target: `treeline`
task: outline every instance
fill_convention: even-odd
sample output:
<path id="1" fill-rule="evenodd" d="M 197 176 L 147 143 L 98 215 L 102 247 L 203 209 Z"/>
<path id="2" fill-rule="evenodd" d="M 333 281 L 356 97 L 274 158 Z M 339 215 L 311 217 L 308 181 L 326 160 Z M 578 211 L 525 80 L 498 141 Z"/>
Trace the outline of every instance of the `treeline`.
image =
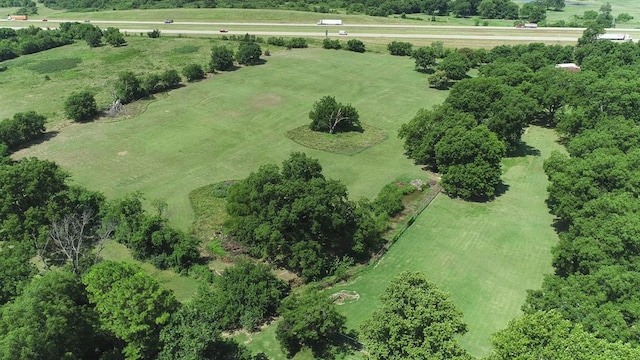
<path id="1" fill-rule="evenodd" d="M 121 10 L 137 9 L 178 8 L 184 7 L 199 8 L 213 8 L 217 7 L 232 8 L 271 9 L 283 9 L 324 13 L 335 12 L 335 9 L 346 9 L 347 13 L 359 13 L 374 16 L 388 16 L 394 14 L 416 14 L 420 13 L 444 16 L 454 14 L 459 17 L 478 16 L 491 19 L 516 19 L 529 16 L 532 12 L 545 14 L 548 9 L 562 9 L 565 5 L 564 0 L 537 0 L 521 9 L 515 2 L 508 0 L 416 0 L 409 1 L 393 0 L 371 0 L 367 1 L 353 0 L 345 0 L 336 2 L 316 1 L 252 0 L 241 0 L 237 1 L 223 0 L 139 0 L 132 2 L 125 2 L 120 0 L 100 1 L 72 0 L 43 0 L 43 4 L 51 9 L 86 10 L 94 9 L 98 10 L 107 9 Z"/>
<path id="2" fill-rule="evenodd" d="M 433 108 L 420 110 L 412 120 L 400 128 L 399 135 L 405 142 L 404 146 L 407 156 L 416 162 L 442 174 L 442 186 L 450 195 L 468 199 L 489 199 L 499 194 L 501 186 L 501 161 L 504 156 L 517 156 L 522 150 L 521 137 L 525 127 L 532 123 L 553 124 L 564 92 L 564 84 L 571 79 L 572 74 L 560 69 L 555 68 L 555 64 L 573 60 L 573 47 L 535 44 L 495 47 L 491 51 L 464 49 L 440 52 L 439 46 L 420 48 L 412 53 L 418 65 L 423 53 L 429 53 L 431 62 L 435 63 L 435 54 L 442 56 L 447 53 L 437 67 L 438 71 L 451 72 L 457 79 L 444 103 Z M 481 76 L 474 78 L 464 77 L 472 64 L 479 66 Z M 390 43 L 390 50 L 397 52 L 404 48 L 403 56 L 411 48 L 398 43 Z"/>
<path id="3" fill-rule="evenodd" d="M 33 26 L 16 30 L 9 28 L 0 28 L 0 61 L 12 59 L 22 55 L 30 54 L 70 44 L 77 40 L 85 40 L 90 47 L 97 47 L 102 45 L 103 38 L 107 44 L 114 46 L 120 46 L 126 43 L 123 36 L 118 29 L 110 27 L 103 31 L 98 27 L 90 24 L 78 23 L 61 23 L 58 29 L 54 29 L 44 30 L 38 27 Z"/>
<path id="4" fill-rule="evenodd" d="M 545 170 L 550 180 L 548 204 L 550 210 L 555 216 L 560 241 L 553 251 L 553 264 L 556 274 L 545 277 L 541 290 L 530 292 L 523 310 L 527 313 L 555 310 L 570 321 L 581 325 L 587 331 L 607 341 L 628 343 L 638 347 L 640 312 L 639 301 L 640 270 L 638 266 L 640 255 L 640 209 L 638 179 L 640 175 L 637 164 L 640 157 L 640 131 L 637 125 L 640 120 L 640 80 L 635 76 L 640 70 L 640 48 L 635 44 L 618 44 L 610 42 L 584 42 L 576 51 L 576 60 L 587 70 L 575 75 L 573 80 L 564 84 L 563 106 L 558 116 L 557 129 L 566 139 L 568 155 L 554 153 L 545 163 Z"/>

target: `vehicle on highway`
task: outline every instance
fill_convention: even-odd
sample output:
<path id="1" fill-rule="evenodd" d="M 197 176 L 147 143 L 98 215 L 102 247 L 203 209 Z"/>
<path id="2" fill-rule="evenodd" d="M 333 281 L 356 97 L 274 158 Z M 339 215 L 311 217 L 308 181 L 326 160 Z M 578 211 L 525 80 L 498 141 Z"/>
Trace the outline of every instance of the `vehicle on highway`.
<path id="1" fill-rule="evenodd" d="M 173 19 L 167 19 L 165 20 L 164 21 L 165 24 L 170 24 L 174 22 Z"/>
<path id="2" fill-rule="evenodd" d="M 226 29 L 220 29 L 219 31 L 222 33 L 226 33 L 229 31 Z"/>
<path id="3" fill-rule="evenodd" d="M 348 35 L 347 31 L 343 30 L 340 30 L 339 33 L 339 35 Z"/>
<path id="4" fill-rule="evenodd" d="M 90 23 L 90 20 L 89 19 L 85 19 L 84 22 L 86 23 Z"/>
<path id="5" fill-rule="evenodd" d="M 49 20 L 45 19 L 42 19 L 43 22 L 47 22 Z"/>

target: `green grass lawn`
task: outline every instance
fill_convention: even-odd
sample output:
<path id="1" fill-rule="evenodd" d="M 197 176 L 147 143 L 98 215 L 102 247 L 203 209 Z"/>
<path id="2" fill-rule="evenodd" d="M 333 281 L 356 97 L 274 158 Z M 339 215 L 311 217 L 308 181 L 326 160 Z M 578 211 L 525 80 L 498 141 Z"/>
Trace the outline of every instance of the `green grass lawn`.
<path id="1" fill-rule="evenodd" d="M 426 175 L 403 156 L 402 143 L 397 137 L 398 126 L 414 116 L 418 109 L 441 102 L 448 93 L 429 89 L 425 75 L 415 72 L 413 61 L 406 57 L 312 49 L 273 52 L 264 65 L 244 68 L 214 76 L 210 79 L 181 88 L 148 103 L 145 111 L 135 117 L 118 121 L 104 120 L 86 124 L 72 124 L 62 128 L 54 138 L 17 153 L 17 157 L 32 156 L 54 160 L 70 172 L 77 183 L 103 192 L 110 198 L 121 196 L 132 191 L 142 191 L 148 199 L 165 199 L 168 203 L 170 216 L 174 223 L 186 230 L 194 219 L 188 195 L 191 190 L 218 181 L 243 178 L 265 163 L 280 163 L 293 151 L 303 151 L 321 161 L 326 177 L 343 180 L 353 197 L 374 197 L 383 185 L 399 177 L 420 177 Z M 348 156 L 307 148 L 287 138 L 286 132 L 310 122 L 308 115 L 314 102 L 326 95 L 334 95 L 339 102 L 350 103 L 359 110 L 361 121 L 384 131 L 388 136 L 386 140 L 352 156 Z M 88 82 L 99 81 L 108 84 L 113 71 L 108 68 L 96 70 L 94 65 L 118 51 L 145 55 L 138 60 L 146 69 L 163 68 L 163 56 L 152 57 L 148 41 L 142 42 L 131 41 L 128 47 L 120 49 L 99 49 L 95 52 L 79 44 L 45 53 L 22 57 L 7 65 L 18 72 L 43 58 L 48 59 L 86 56 L 94 60 L 81 63 L 77 68 L 55 72 L 55 78 L 63 79 L 77 72 L 89 74 Z M 34 103 L 35 108 L 49 113 L 59 111 L 69 86 L 80 86 L 78 82 L 39 81 L 33 80 L 33 92 L 41 95 L 43 86 L 60 99 L 46 106 Z M 177 48 L 190 44 L 192 39 L 166 38 L 160 42 L 162 53 L 174 53 L 170 44 Z M 25 93 L 14 84 L 3 83 L 0 89 Z M 3 110 L 12 103 L 3 97 Z M 20 110 L 30 110 L 29 103 L 24 103 Z"/>

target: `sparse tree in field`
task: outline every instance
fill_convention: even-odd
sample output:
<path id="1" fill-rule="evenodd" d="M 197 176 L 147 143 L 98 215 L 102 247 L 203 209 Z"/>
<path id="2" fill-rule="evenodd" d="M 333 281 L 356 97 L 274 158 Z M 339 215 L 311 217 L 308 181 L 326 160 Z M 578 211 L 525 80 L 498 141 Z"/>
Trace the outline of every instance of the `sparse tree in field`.
<path id="1" fill-rule="evenodd" d="M 444 359 L 471 360 L 470 356 L 458 343 L 456 337 L 467 333 L 467 327 L 462 318 L 462 313 L 456 307 L 447 294 L 439 290 L 436 285 L 428 281 L 424 273 L 405 271 L 391 281 L 381 298 L 382 302 L 382 307 L 374 312 L 371 318 L 365 321 L 361 326 L 360 337 L 371 356 L 375 360 L 434 359 Z"/>
<path id="2" fill-rule="evenodd" d="M 104 34 L 105 42 L 110 45 L 117 47 L 122 46 L 126 44 L 126 39 L 125 41 L 124 36 L 120 33 L 119 29 L 111 27 L 109 27 L 105 30 Z"/>
<path id="3" fill-rule="evenodd" d="M 314 131 L 319 131 L 332 133 L 360 128 L 359 115 L 356 109 L 349 104 L 345 105 L 336 102 L 335 97 L 330 96 L 326 96 L 315 102 L 309 117 L 312 121 L 310 128 Z"/>
<path id="4" fill-rule="evenodd" d="M 225 46 L 219 45 L 221 46 L 214 46 L 212 49 L 210 65 L 212 71 L 224 71 L 229 70 L 233 68 L 234 55 L 233 50 Z"/>
<path id="5" fill-rule="evenodd" d="M 356 39 L 352 39 L 347 42 L 347 50 L 360 53 L 364 53 L 365 51 L 365 44 L 361 41 Z"/>
<path id="6" fill-rule="evenodd" d="M 73 93 L 66 99 L 64 106 L 64 110 L 67 117 L 77 122 L 90 120 L 92 118 L 96 115 L 98 111 L 96 102 L 93 94 L 88 91 L 81 91 L 83 92 Z"/>
<path id="7" fill-rule="evenodd" d="M 136 75 L 129 71 L 120 73 L 116 81 L 115 86 L 115 96 L 123 103 L 129 103 L 139 99 L 146 95 L 141 85 L 140 80 Z"/>
<path id="8" fill-rule="evenodd" d="M 432 47 L 420 47 L 412 52 L 411 56 L 415 61 L 415 67 L 425 71 L 436 63 L 436 53 Z"/>
<path id="9" fill-rule="evenodd" d="M 201 66 L 197 64 L 193 63 L 184 66 L 182 73 L 184 75 L 188 82 L 191 82 L 203 79 L 205 76 L 205 74 Z"/>
<path id="10" fill-rule="evenodd" d="M 239 64 L 244 65 L 254 65 L 259 64 L 261 60 L 260 57 L 262 55 L 262 51 L 259 44 L 252 42 L 241 42 L 236 53 L 236 59 Z"/>

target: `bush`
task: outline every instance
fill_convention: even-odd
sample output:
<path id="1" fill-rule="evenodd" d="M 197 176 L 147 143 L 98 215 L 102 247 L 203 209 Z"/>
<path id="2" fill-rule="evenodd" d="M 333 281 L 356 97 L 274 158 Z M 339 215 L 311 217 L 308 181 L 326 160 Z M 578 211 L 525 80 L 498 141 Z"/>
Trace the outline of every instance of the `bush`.
<path id="1" fill-rule="evenodd" d="M 352 39 L 347 42 L 347 50 L 360 53 L 364 53 L 365 51 L 365 44 L 361 41 L 356 39 Z"/>
<path id="2" fill-rule="evenodd" d="M 292 38 L 287 42 L 286 46 L 289 48 L 307 48 L 308 46 L 307 42 L 305 38 Z"/>
<path id="3" fill-rule="evenodd" d="M 233 68 L 233 64 L 234 56 L 233 51 L 225 46 L 214 46 L 212 49 L 210 64 L 211 71 L 215 71 L 219 70 L 222 71 L 229 70 Z"/>
<path id="4" fill-rule="evenodd" d="M 398 56 L 411 56 L 412 54 L 412 48 L 413 44 L 408 42 L 402 42 L 394 41 L 390 43 L 389 43 L 387 47 L 391 55 Z"/>
<path id="5" fill-rule="evenodd" d="M 161 33 L 160 30 L 156 29 L 155 29 L 152 31 L 147 33 L 147 36 L 150 38 L 159 38 Z"/>
<path id="6" fill-rule="evenodd" d="M 261 60 L 260 57 L 262 53 L 260 46 L 256 43 L 250 42 L 242 42 L 239 46 L 238 50 L 236 54 L 236 58 L 239 64 L 244 65 L 254 65 L 259 64 Z"/>
<path id="7" fill-rule="evenodd" d="M 326 49 L 333 49 L 338 50 L 342 48 L 342 46 L 339 40 L 337 39 L 333 40 L 328 38 L 325 38 L 323 41 L 323 48 Z"/>
<path id="8" fill-rule="evenodd" d="M 285 46 L 286 44 L 286 42 L 284 38 L 282 37 L 269 37 L 267 40 L 267 44 L 277 46 Z"/>
<path id="9" fill-rule="evenodd" d="M 188 64 L 184 67 L 182 72 L 188 82 L 191 82 L 203 79 L 205 75 L 204 71 L 200 65 L 192 63 L 193 64 Z"/>
<path id="10" fill-rule="evenodd" d="M 87 91 L 82 91 L 84 92 L 73 93 L 67 98 L 64 104 L 64 112 L 67 117 L 77 122 L 85 121 L 89 120 L 96 115 L 98 111 L 94 95 Z"/>
<path id="11" fill-rule="evenodd" d="M 376 214 L 387 214 L 390 218 L 400 213 L 405 208 L 403 202 L 403 189 L 399 188 L 396 184 L 387 184 L 381 189 L 373 203 L 374 210 Z"/>

